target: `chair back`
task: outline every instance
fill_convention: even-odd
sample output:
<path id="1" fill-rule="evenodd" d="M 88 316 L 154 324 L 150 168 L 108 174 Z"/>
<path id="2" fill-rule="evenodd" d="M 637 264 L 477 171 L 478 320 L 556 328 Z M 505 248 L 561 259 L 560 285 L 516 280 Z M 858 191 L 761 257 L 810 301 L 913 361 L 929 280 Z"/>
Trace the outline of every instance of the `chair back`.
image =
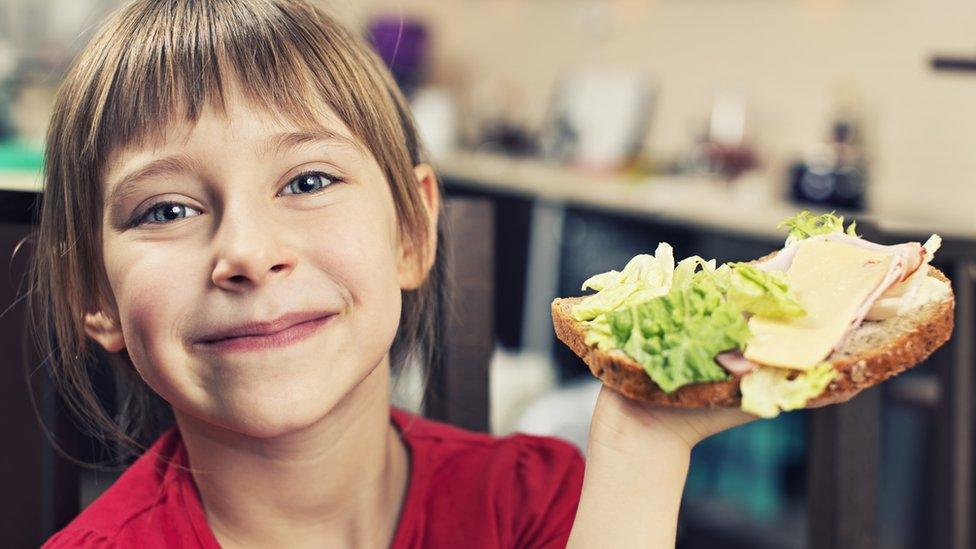
<path id="1" fill-rule="evenodd" d="M 430 371 L 425 392 L 425 416 L 467 429 L 487 432 L 489 428 L 489 364 L 494 343 L 493 328 L 494 279 L 494 216 L 493 203 L 487 198 L 452 197 L 445 201 L 447 232 L 446 252 L 448 300 L 444 312 L 443 368 Z"/>

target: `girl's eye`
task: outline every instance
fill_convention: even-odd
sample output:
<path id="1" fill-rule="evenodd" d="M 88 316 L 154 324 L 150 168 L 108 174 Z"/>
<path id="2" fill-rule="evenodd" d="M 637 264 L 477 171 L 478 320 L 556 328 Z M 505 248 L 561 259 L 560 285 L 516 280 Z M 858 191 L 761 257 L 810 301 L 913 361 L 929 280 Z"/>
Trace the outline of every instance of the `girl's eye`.
<path id="1" fill-rule="evenodd" d="M 160 202 L 150 207 L 132 223 L 133 228 L 146 223 L 153 224 L 165 224 L 171 221 L 185 217 L 187 210 L 196 211 L 195 209 L 176 202 Z"/>
<path id="2" fill-rule="evenodd" d="M 292 179 L 285 187 L 285 189 L 293 189 L 294 192 L 284 194 L 313 194 L 321 191 L 325 188 L 332 184 L 341 181 L 337 177 L 329 175 L 324 172 L 308 172 L 300 174 Z"/>
<path id="3" fill-rule="evenodd" d="M 197 211 L 194 209 L 177 202 L 160 202 L 148 208 L 130 224 L 133 228 L 144 224 L 165 224 L 175 220 L 184 218 L 187 210 Z M 282 194 L 317 194 L 334 183 L 341 182 L 340 178 L 321 172 L 306 172 L 295 177 L 285 185 L 284 190 L 290 190 L 294 191 Z"/>

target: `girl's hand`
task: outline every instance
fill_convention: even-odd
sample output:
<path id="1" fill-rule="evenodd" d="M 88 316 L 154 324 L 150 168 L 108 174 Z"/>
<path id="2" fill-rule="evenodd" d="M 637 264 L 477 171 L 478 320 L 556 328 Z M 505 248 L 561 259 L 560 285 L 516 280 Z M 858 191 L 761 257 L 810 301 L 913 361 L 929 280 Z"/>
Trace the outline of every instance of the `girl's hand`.
<path id="1" fill-rule="evenodd" d="M 569 547 L 674 547 L 679 507 L 692 449 L 701 440 L 724 430 L 758 419 L 736 408 L 686 409 L 657 407 L 630 400 L 604 386 L 598 398 L 591 423 L 582 496 L 569 542 Z M 850 399 L 853 394 L 835 396 L 819 405 L 836 404 Z"/>
<path id="2" fill-rule="evenodd" d="M 721 431 L 750 422 L 758 418 L 735 408 L 687 409 L 659 407 L 631 400 L 604 386 L 600 392 L 591 422 L 590 433 L 590 445 L 626 454 L 640 455 L 663 444 L 675 449 L 689 452 L 700 441 Z"/>
<path id="3" fill-rule="evenodd" d="M 756 419 L 738 409 L 689 410 L 660 408 L 629 400 L 604 386 L 601 390 L 591 422 L 584 481 L 579 507 L 569 541 L 569 547 L 673 547 L 675 543 L 678 511 L 693 446 L 709 435 Z"/>

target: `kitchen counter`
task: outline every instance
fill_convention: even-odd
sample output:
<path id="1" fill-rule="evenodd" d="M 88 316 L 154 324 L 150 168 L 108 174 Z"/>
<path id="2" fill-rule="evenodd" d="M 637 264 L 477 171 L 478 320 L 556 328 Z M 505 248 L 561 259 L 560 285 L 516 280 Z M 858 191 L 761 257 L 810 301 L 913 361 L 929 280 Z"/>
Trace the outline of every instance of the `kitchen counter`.
<path id="1" fill-rule="evenodd" d="M 774 183 L 764 176 L 746 175 L 732 183 L 712 178 L 689 176 L 654 176 L 637 179 L 615 174 L 591 174 L 538 160 L 516 159 L 491 154 L 460 152 L 434 162 L 438 172 L 453 185 L 482 191 L 516 195 L 551 203 L 593 208 L 677 224 L 688 225 L 769 240 L 782 240 L 784 231 L 776 226 L 803 208 L 818 209 L 791 202 L 776 193 Z M 949 225 L 939 221 L 920 222 L 860 211 L 852 217 L 874 223 L 880 231 L 926 239 L 933 231 L 948 239 L 976 241 L 976 215 L 969 226 Z M 840 215 L 852 216 L 851 212 L 838 211 Z"/>

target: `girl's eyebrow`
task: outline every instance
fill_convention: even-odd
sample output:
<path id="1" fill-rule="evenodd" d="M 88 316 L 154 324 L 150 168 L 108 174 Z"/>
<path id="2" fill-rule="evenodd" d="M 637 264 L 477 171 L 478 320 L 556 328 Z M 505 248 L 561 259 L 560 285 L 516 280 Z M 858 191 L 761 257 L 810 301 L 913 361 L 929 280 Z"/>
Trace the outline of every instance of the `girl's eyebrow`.
<path id="1" fill-rule="evenodd" d="M 361 150 L 361 148 L 358 143 L 346 136 L 325 128 L 318 128 L 310 130 L 280 133 L 270 137 L 266 142 L 265 146 L 265 150 L 273 153 L 278 153 L 284 150 L 306 144 L 318 142 L 331 142 Z"/>
<path id="2" fill-rule="evenodd" d="M 183 154 L 177 154 L 151 161 L 144 165 L 130 172 L 121 178 L 111 193 L 107 201 L 108 207 L 113 210 L 121 205 L 127 197 L 137 191 L 140 181 L 150 178 L 187 172 L 193 170 L 195 164 L 191 158 Z"/>

